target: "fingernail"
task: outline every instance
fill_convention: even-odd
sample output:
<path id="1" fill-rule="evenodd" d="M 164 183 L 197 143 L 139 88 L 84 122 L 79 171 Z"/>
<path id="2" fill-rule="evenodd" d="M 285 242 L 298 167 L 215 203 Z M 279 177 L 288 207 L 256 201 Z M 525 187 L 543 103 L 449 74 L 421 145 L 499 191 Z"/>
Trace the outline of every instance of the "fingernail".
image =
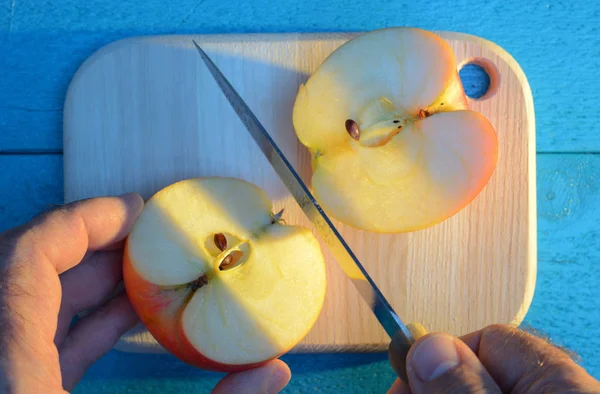
<path id="1" fill-rule="evenodd" d="M 459 364 L 460 360 L 453 337 L 445 334 L 435 334 L 425 339 L 418 345 L 413 354 L 410 361 L 411 366 L 420 380 L 424 382 L 428 382 L 445 373 Z"/>
<path id="2" fill-rule="evenodd" d="M 144 202 L 140 195 L 138 193 L 134 192 L 127 192 L 129 193 L 124 193 L 116 196 L 122 200 L 124 200 L 126 205 L 131 206 L 129 207 L 134 206 L 136 207 L 143 204 Z"/>
<path id="3" fill-rule="evenodd" d="M 286 372 L 279 368 L 276 368 L 268 384 L 267 391 L 268 394 L 276 394 L 280 392 L 286 386 L 289 381 L 289 376 Z"/>
<path id="4" fill-rule="evenodd" d="M 117 197 L 122 199 L 129 200 L 137 199 L 137 193 L 135 192 L 128 192 L 117 195 Z"/>

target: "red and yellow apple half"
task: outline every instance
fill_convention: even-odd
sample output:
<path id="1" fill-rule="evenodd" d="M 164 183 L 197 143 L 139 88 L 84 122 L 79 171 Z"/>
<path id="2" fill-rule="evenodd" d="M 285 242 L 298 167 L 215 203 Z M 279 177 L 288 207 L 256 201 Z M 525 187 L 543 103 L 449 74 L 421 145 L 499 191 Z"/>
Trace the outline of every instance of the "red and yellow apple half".
<path id="1" fill-rule="evenodd" d="M 204 369 L 229 372 L 256 367 L 287 352 L 305 337 L 316 321 L 323 305 L 326 286 L 325 264 L 320 245 L 309 229 L 284 223 L 280 214 L 272 213 L 272 204 L 263 190 L 251 183 L 235 178 L 208 177 L 179 181 L 161 190 L 148 200 L 126 241 L 124 256 L 124 284 L 134 309 L 147 329 L 164 348 L 185 362 Z"/>
<path id="2" fill-rule="evenodd" d="M 333 217 L 353 227 L 372 232 L 395 233 L 419 230 L 440 223 L 465 207 L 482 191 L 494 172 L 498 153 L 498 140 L 492 124 L 481 114 L 468 109 L 468 104 L 458 72 L 454 54 L 447 42 L 431 32 L 413 28 L 386 28 L 358 35 L 341 46 L 328 56 L 298 91 L 293 110 L 293 124 L 299 140 L 312 154 L 312 188 L 323 209 Z"/>

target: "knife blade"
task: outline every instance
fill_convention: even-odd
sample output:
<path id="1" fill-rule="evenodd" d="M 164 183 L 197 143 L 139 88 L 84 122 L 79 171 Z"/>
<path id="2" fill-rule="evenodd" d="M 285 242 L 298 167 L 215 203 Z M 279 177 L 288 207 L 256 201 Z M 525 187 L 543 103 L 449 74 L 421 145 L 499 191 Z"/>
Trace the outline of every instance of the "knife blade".
<path id="1" fill-rule="evenodd" d="M 421 325 L 413 323 L 407 326 L 401 320 L 375 283 L 331 221 L 263 125 L 215 64 L 196 42 L 192 40 L 205 65 L 231 106 L 247 129 L 262 152 L 321 237 L 342 269 L 354 285 L 377 319 L 379 323 L 391 339 L 389 350 L 390 363 L 398 376 L 407 383 L 405 360 L 408 351 L 417 338 L 424 335 L 424 329 Z"/>

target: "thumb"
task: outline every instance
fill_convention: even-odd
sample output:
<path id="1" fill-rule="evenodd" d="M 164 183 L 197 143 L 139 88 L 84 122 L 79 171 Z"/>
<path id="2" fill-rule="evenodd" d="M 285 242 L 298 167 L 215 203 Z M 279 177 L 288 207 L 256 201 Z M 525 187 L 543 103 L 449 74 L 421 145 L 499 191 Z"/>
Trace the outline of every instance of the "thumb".
<path id="1" fill-rule="evenodd" d="M 227 394 L 231 393 L 242 394 L 277 394 L 290 382 L 291 374 L 289 367 L 283 361 L 276 359 L 260 367 L 230 374 L 224 377 L 215 387 L 211 394 Z"/>
<path id="2" fill-rule="evenodd" d="M 439 393 L 443 394 L 454 393 L 502 393 L 499 387 L 471 349 L 459 339 L 444 333 L 432 333 L 418 340 L 410 350 L 407 360 L 407 373 L 412 394 L 433 393 Z"/>

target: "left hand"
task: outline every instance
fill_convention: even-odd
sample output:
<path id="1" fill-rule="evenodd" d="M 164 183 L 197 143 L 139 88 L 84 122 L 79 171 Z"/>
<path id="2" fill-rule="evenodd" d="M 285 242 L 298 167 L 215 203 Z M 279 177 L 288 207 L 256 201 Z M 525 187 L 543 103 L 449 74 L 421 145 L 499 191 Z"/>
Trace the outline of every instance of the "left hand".
<path id="1" fill-rule="evenodd" d="M 144 201 L 137 193 L 123 196 L 90 199 L 69 204 L 39 216 L 23 226 L 10 230 L 0 236 L 0 391 L 20 393 L 62 393 L 72 390 L 92 364 L 111 349 L 120 337 L 139 322 L 124 292 L 106 301 L 122 279 L 122 252 L 123 242 L 143 208 Z M 216 386 L 215 391 L 234 392 L 239 389 L 263 391 L 269 386 L 273 393 L 281 390 L 290 380 L 290 370 L 281 360 L 275 360 L 261 368 L 227 376 Z M 70 328 L 71 321 L 78 313 L 90 309 L 95 309 L 92 313 L 80 319 Z"/>

